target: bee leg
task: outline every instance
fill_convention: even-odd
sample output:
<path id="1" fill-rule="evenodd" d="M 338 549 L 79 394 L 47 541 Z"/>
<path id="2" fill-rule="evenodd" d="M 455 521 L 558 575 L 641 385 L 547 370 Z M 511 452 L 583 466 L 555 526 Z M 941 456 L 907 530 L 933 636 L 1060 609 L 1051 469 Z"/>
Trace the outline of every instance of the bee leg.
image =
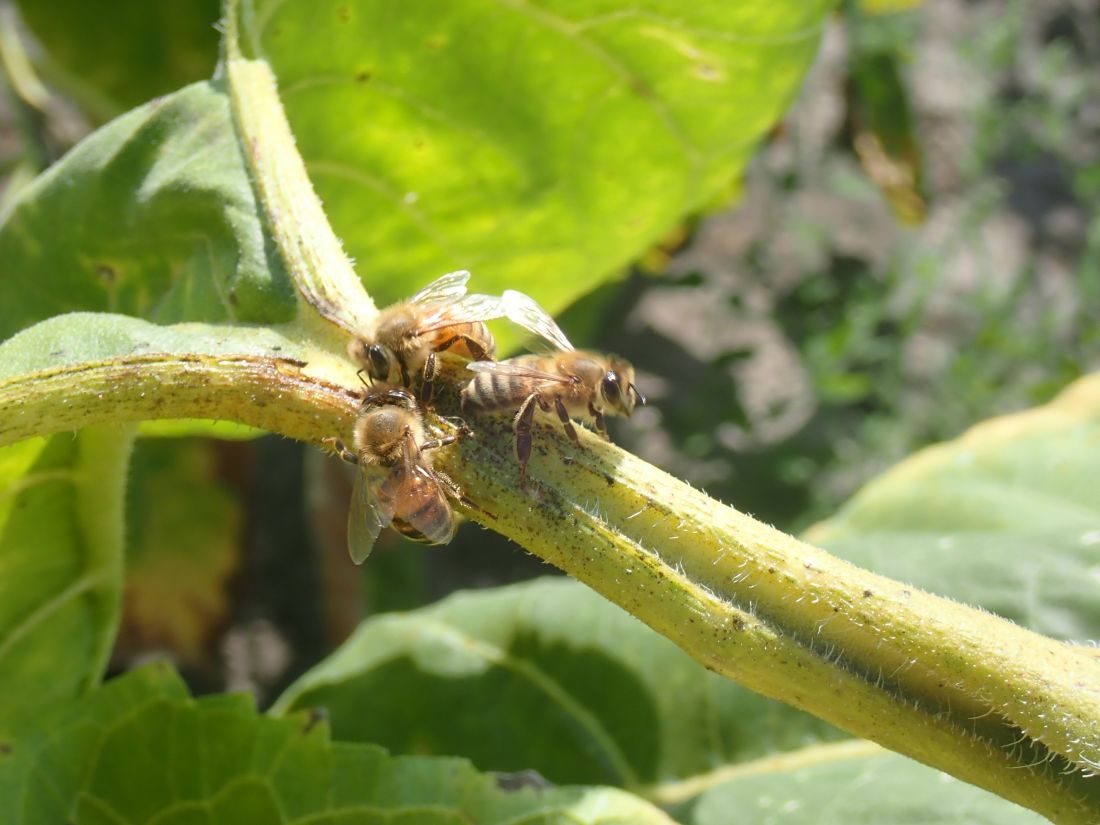
<path id="1" fill-rule="evenodd" d="M 493 360 L 491 355 L 480 342 L 468 336 L 460 336 L 465 342 L 472 356 L 474 361 Z"/>
<path id="2" fill-rule="evenodd" d="M 492 518 L 496 518 L 495 516 L 477 505 L 465 495 L 457 484 L 444 473 L 440 471 L 433 470 L 434 475 L 444 489 L 445 493 L 467 508 L 484 514 Z"/>
<path id="3" fill-rule="evenodd" d="M 427 358 L 424 369 L 421 388 L 420 400 L 423 407 L 429 408 L 434 394 L 434 381 L 437 370 L 437 364 L 435 352 L 430 352 Z"/>
<path id="4" fill-rule="evenodd" d="M 343 441 L 338 438 L 332 437 L 327 437 L 321 440 L 323 444 L 333 449 L 336 454 L 343 460 L 349 463 L 358 465 L 359 461 L 358 456 L 352 451 L 347 448 Z"/>
<path id="5" fill-rule="evenodd" d="M 573 442 L 576 446 L 580 446 L 579 438 L 566 410 L 563 402 L 560 397 L 556 397 L 554 403 L 556 412 L 562 424 L 566 434 Z"/>
<path id="6" fill-rule="evenodd" d="M 460 440 L 462 433 L 444 436 L 439 438 L 431 439 L 420 444 L 419 448 L 421 452 L 428 450 L 435 449 L 452 444 Z"/>
<path id="7" fill-rule="evenodd" d="M 479 341 L 467 335 L 461 334 L 456 334 L 437 345 L 436 350 L 441 352 L 447 350 L 460 340 L 466 344 L 474 361 L 488 360 L 492 360 L 491 355 Z"/>
<path id="8" fill-rule="evenodd" d="M 593 419 L 599 435 L 606 441 L 610 441 L 603 413 L 595 409 L 593 404 L 590 401 L 588 407 L 589 412 Z"/>
<path id="9" fill-rule="evenodd" d="M 524 487 L 526 479 L 526 471 L 532 448 L 531 428 L 536 404 L 542 407 L 544 403 L 536 392 L 527 397 L 519 409 L 515 417 L 514 429 L 516 437 L 516 451 L 520 469 L 520 485 Z"/>
<path id="10" fill-rule="evenodd" d="M 465 436 L 473 435 L 473 431 L 468 426 L 465 419 L 459 416 L 454 416 L 438 415 L 437 417 L 441 420 L 449 423 L 458 428 L 460 435 Z"/>

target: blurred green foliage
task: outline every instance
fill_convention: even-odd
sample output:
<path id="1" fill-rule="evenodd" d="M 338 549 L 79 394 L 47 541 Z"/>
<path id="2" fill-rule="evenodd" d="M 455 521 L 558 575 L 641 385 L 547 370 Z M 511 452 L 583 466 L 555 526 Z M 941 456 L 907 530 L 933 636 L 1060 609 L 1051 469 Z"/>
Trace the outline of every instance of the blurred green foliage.
<path id="1" fill-rule="evenodd" d="M 867 479 L 923 445 L 952 437 L 982 418 L 1044 402 L 1075 377 L 1100 366 L 1100 137 L 1093 112 L 1100 97 L 1100 49 L 1091 15 L 1069 3 L 976 5 L 935 5 L 905 14 L 866 16 L 850 6 L 831 34 L 801 101 L 747 173 L 746 198 L 732 211 L 707 218 L 661 279 L 635 275 L 601 323 L 598 345 L 620 350 L 660 382 L 644 388 L 655 397 L 657 414 L 643 413 L 644 427 L 619 427 L 619 437 L 628 447 L 679 472 L 728 502 L 790 530 L 828 515 Z M 917 173 L 905 198 L 927 214 L 914 225 L 911 214 L 890 216 L 897 180 L 864 157 L 855 144 L 877 122 L 896 131 L 888 141 Z M 888 69 L 867 82 L 855 82 L 870 66 Z M 697 324 L 705 346 L 684 331 Z M 669 303 L 688 309 L 663 319 Z M 723 310 L 707 309 L 716 298 L 728 302 Z"/>

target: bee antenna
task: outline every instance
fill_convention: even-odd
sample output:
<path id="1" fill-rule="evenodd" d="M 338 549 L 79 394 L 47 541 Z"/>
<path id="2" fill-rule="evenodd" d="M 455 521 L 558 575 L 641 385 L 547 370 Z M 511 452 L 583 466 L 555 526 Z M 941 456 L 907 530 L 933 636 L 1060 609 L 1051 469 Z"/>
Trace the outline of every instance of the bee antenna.
<path id="1" fill-rule="evenodd" d="M 637 403 L 644 406 L 647 402 L 645 396 L 640 393 L 640 392 L 633 383 L 629 383 L 628 386 L 630 390 L 634 393 L 637 399 Z"/>

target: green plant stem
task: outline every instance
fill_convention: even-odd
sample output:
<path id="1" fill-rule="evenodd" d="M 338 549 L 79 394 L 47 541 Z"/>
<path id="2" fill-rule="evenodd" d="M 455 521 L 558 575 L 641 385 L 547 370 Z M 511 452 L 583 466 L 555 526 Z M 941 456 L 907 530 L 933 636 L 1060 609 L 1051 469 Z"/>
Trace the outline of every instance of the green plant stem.
<path id="1" fill-rule="evenodd" d="M 860 571 L 715 501 L 640 460 L 584 432 L 580 451 L 551 429 L 539 426 L 530 490 L 518 488 L 511 434 L 505 422 L 478 421 L 477 436 L 440 455 L 440 464 L 484 511 L 469 514 L 589 585 L 677 643 L 702 663 L 754 690 L 806 710 L 846 730 L 941 769 L 1062 822 L 1093 822 L 1100 810 L 1100 787 L 1078 773 L 1063 777 L 1035 757 L 1047 754 L 1006 718 L 1003 698 L 1027 687 L 1008 683 L 1045 662 L 1051 669 L 1043 686 L 1049 698 L 1065 672 L 1100 683 L 1100 662 L 1005 621 Z M 0 383 L 0 443 L 110 421 L 192 417 L 234 420 L 315 444 L 328 435 L 347 436 L 359 403 L 354 391 L 306 375 L 294 362 L 263 357 L 140 355 L 58 369 Z M 1087 688 L 1066 684 L 1065 714 L 1051 721 L 1046 733 L 1083 736 L 1100 726 L 1100 712 L 1088 717 Z M 956 676 L 940 693 L 927 679 L 904 679 L 904 672 L 934 672 L 942 667 Z M 903 626 L 908 632 L 880 633 L 881 660 L 874 660 L 873 629 Z M 970 700 L 961 714 L 951 702 L 963 685 Z M 892 673 L 898 651 L 908 652 L 909 666 Z M 985 717 L 974 723 L 972 709 L 985 704 Z M 993 659 L 1007 666 L 1001 675 L 990 670 Z M 1079 717 L 1091 721 L 1091 729 L 1073 728 Z"/>
<path id="2" fill-rule="evenodd" d="M 299 293 L 299 320 L 308 327 L 318 316 L 350 333 L 365 329 L 378 313 L 329 225 L 321 203 L 312 186 L 278 96 L 276 80 L 266 61 L 243 59 L 237 47 L 235 4 L 228 4 L 224 61 L 234 121 L 268 228 L 288 269 L 294 271 Z M 322 337 L 332 331 L 319 326 L 311 331 Z"/>

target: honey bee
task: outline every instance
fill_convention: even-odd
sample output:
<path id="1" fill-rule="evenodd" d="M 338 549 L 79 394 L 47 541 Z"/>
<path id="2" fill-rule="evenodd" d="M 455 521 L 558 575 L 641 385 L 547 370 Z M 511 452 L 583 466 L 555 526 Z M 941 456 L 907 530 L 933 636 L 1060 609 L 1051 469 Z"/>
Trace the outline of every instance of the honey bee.
<path id="1" fill-rule="evenodd" d="M 374 381 L 411 386 L 413 376 L 423 373 L 422 400 L 431 399 L 436 369 L 436 353 L 449 352 L 470 360 L 488 360 L 494 357 L 495 342 L 484 321 L 502 316 L 501 299 L 493 296 L 466 293 L 470 272 L 456 271 L 442 276 L 405 301 L 386 308 L 380 313 L 371 331 L 349 341 L 348 354 Z"/>
<path id="2" fill-rule="evenodd" d="M 634 384 L 635 373 L 632 365 L 618 357 L 575 349 L 547 312 L 532 299 L 522 293 L 510 290 L 502 295 L 503 312 L 507 318 L 540 337 L 555 348 L 552 352 L 515 357 L 498 362 L 478 360 L 466 366 L 477 375 L 461 391 L 461 406 L 463 413 L 515 411 L 514 424 L 521 485 L 524 481 L 532 447 L 531 428 L 536 407 L 546 414 L 553 410 L 569 438 L 579 447 L 580 442 L 570 418 L 575 417 L 592 421 L 600 435 L 607 439 L 605 415 L 631 416 L 636 404 L 644 404 L 645 400 Z"/>
<path id="3" fill-rule="evenodd" d="M 413 395 L 404 388 L 379 384 L 371 387 L 364 399 L 353 432 L 354 450 L 349 450 L 339 438 L 325 438 L 324 443 L 333 448 L 342 459 L 358 466 L 353 489 L 348 525 L 348 542 L 351 559 L 360 565 L 370 553 L 381 530 L 389 526 L 411 539 L 432 544 L 447 544 L 455 531 L 455 517 L 448 497 L 474 507 L 447 475 L 433 469 L 430 451 L 454 443 L 463 434 L 428 439 L 418 403 Z"/>

